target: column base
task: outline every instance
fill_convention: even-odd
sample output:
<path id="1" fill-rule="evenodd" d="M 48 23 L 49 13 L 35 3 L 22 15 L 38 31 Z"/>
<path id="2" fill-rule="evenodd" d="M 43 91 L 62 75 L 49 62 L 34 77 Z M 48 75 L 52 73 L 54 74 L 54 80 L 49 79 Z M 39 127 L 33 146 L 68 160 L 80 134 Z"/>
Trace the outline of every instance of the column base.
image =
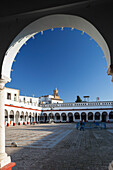
<path id="1" fill-rule="evenodd" d="M 8 128 L 10 125 L 8 122 L 7 124 Z"/>
<path id="2" fill-rule="evenodd" d="M 13 123 L 13 126 L 16 126 L 16 123 Z"/>
<path id="3" fill-rule="evenodd" d="M 1 168 L 10 163 L 11 163 L 11 160 L 10 156 L 8 156 L 4 157 L 1 161 L 0 159 L 0 168 Z"/>
<path id="4" fill-rule="evenodd" d="M 12 166 L 13 167 L 16 165 L 15 162 L 12 162 L 8 164 L 1 168 L 0 169 L 3 170 L 12 170 Z"/>
<path id="5" fill-rule="evenodd" d="M 108 170 L 113 170 L 113 160 L 109 165 Z"/>

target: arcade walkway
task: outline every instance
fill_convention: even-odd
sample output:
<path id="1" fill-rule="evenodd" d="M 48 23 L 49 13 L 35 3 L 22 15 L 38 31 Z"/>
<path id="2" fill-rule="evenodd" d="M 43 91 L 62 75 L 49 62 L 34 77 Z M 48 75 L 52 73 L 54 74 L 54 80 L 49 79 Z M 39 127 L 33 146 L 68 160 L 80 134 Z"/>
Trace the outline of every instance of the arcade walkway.
<path id="1" fill-rule="evenodd" d="M 76 130 L 75 124 L 40 124 L 40 125 L 8 127 L 6 127 L 6 152 L 12 157 L 12 161 L 16 162 L 16 166 L 13 170 L 20 170 L 18 169 L 25 170 L 107 170 L 109 164 L 113 159 L 113 124 L 107 124 L 107 129 L 97 130 L 99 129 L 87 129 L 84 131 Z M 20 147 L 9 147 L 12 141 L 16 141 Z"/>

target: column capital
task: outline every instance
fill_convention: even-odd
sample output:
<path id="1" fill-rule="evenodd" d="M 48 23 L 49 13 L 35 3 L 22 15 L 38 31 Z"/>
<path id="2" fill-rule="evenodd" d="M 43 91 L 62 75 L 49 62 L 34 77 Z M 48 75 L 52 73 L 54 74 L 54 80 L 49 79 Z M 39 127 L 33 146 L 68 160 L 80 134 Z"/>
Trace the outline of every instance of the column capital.
<path id="1" fill-rule="evenodd" d="M 112 76 L 112 80 L 111 80 L 113 83 L 113 65 L 112 65 L 108 68 L 107 73 L 107 74 Z"/>
<path id="2" fill-rule="evenodd" d="M 5 79 L 0 79 L 0 90 L 3 90 L 5 85 L 7 82 Z"/>

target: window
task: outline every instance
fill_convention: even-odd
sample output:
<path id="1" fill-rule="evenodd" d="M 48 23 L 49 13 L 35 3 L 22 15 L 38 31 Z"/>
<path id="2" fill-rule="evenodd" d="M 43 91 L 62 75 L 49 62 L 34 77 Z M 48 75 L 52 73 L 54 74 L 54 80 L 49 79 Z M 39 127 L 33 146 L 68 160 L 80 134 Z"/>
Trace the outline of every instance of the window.
<path id="1" fill-rule="evenodd" d="M 25 104 L 25 96 L 23 99 L 23 100 Z"/>
<path id="2" fill-rule="evenodd" d="M 14 101 L 17 101 L 17 94 L 14 94 Z"/>
<path id="3" fill-rule="evenodd" d="M 7 99 L 11 100 L 11 93 L 7 93 Z"/>
<path id="4" fill-rule="evenodd" d="M 30 98 L 30 103 L 32 103 L 32 98 Z"/>

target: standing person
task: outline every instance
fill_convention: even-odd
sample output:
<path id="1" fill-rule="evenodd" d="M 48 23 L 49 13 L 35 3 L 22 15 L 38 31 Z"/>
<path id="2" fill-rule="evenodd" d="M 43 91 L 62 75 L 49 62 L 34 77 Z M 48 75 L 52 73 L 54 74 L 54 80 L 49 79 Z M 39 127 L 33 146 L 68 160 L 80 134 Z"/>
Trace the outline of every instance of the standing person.
<path id="1" fill-rule="evenodd" d="M 80 131 L 83 130 L 84 132 L 84 122 L 82 120 L 80 123 Z"/>

